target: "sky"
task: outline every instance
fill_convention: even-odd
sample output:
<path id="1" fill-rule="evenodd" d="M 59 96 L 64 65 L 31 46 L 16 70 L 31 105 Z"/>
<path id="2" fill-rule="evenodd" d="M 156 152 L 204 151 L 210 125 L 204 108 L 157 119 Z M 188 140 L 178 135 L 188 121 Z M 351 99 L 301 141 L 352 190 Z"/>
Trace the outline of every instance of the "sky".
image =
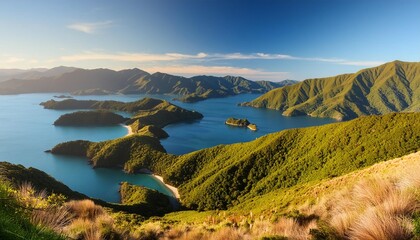
<path id="1" fill-rule="evenodd" d="M 308 78 L 324 77 L 353 72 L 394 60 L 411 61 L 420 61 L 420 0 L 414 0 L 248 0 L 88 0 L 0 0 L 0 69 L 10 69 L 50 68 L 58 66 L 71 66 L 85 68 L 108 68 L 118 70 L 136 67 L 149 72 L 162 72 L 185 76 L 202 75 L 227 75 L 242 76 L 252 80 L 265 80 L 278 81 L 286 79 L 302 80 Z"/>

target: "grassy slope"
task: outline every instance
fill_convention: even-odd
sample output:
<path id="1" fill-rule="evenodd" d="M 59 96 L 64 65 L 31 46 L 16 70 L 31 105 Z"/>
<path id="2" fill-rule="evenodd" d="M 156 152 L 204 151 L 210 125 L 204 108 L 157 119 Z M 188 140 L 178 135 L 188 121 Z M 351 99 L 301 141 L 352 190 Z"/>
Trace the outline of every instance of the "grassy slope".
<path id="1" fill-rule="evenodd" d="M 228 145 L 222 145 L 179 156 L 168 155 L 156 148 L 152 151 L 148 148 L 141 147 L 138 136 L 129 137 L 92 145 L 96 146 L 88 149 L 88 157 L 94 160 L 99 158 L 102 166 L 116 166 L 124 164 L 124 168 L 128 171 L 138 170 L 142 168 L 147 168 L 162 175 L 166 181 L 178 187 L 181 195 L 182 203 L 188 207 L 196 208 L 201 210 L 212 209 L 225 209 L 239 204 L 252 198 L 280 189 L 285 189 L 298 185 L 342 175 L 378 162 L 402 156 L 420 149 L 420 113 L 401 113 L 382 116 L 372 116 L 359 118 L 351 121 L 307 128 L 287 130 L 265 136 L 251 142 Z M 68 143 L 69 147 L 77 142 Z"/>
<path id="2" fill-rule="evenodd" d="M 12 198 L 8 192 L 10 188 L 6 183 L 0 182 L 0 239 L 4 240 L 27 239 L 41 239 L 50 240 L 57 239 L 66 239 L 44 228 L 35 226 L 30 223 L 22 207 Z"/>
<path id="3" fill-rule="evenodd" d="M 246 210 L 251 210 L 255 213 L 267 213 L 276 209 L 278 215 L 286 214 L 291 210 L 308 203 L 314 203 L 322 197 L 327 197 L 331 194 L 334 194 L 344 189 L 349 188 L 361 181 L 371 178 L 385 179 L 390 178 L 401 178 L 405 173 L 420 170 L 420 152 L 416 152 L 401 157 L 377 163 L 369 167 L 351 172 L 342 176 L 320 180 L 298 185 L 288 189 L 281 189 L 259 196 L 250 199 L 230 209 L 233 212 L 237 212 L 246 213 Z"/>
<path id="4" fill-rule="evenodd" d="M 154 209 L 155 213 L 167 213 L 173 211 L 169 197 L 155 190 L 139 186 L 133 185 L 126 182 L 121 184 L 120 189 L 121 203 L 125 205 L 145 205 L 145 209 L 146 208 Z"/>
<path id="5" fill-rule="evenodd" d="M 169 137 L 168 133 L 162 129 L 153 125 L 149 125 L 142 127 L 139 131 L 138 129 L 138 134 L 145 136 L 155 137 L 156 138 L 160 139 Z"/>
<path id="6" fill-rule="evenodd" d="M 420 62 L 415 62 L 411 63 L 407 62 L 394 61 L 377 67 L 361 70 L 357 73 L 340 75 L 333 77 L 314 79 L 309 79 L 294 85 L 273 90 L 248 103 L 242 104 L 248 106 L 273 109 L 284 111 L 283 114 L 287 116 L 302 115 L 308 115 L 316 117 L 326 117 L 340 119 L 351 119 L 359 116 L 375 114 L 383 114 L 392 112 L 409 111 L 420 111 Z"/>
<path id="7" fill-rule="evenodd" d="M 292 211 L 315 204 L 322 199 L 328 199 L 330 195 L 331 197 L 346 189 L 350 189 L 356 184 L 367 179 L 390 179 L 395 178 L 399 179 L 411 173 L 413 176 L 420 167 L 420 151 L 397 158 L 377 163 L 369 167 L 351 172 L 342 176 L 301 184 L 285 189 L 279 189 L 272 192 L 251 198 L 229 209 L 224 215 L 242 215 L 249 216 L 251 213 L 257 216 L 262 215 L 274 219 L 280 216 L 289 215 Z M 219 216 L 221 212 L 215 211 L 205 211 L 201 212 L 193 211 L 183 211 L 166 214 L 164 218 L 167 221 L 173 221 L 183 223 L 201 224 L 208 221 L 213 216 Z"/>
<path id="8" fill-rule="evenodd" d="M 83 194 L 73 191 L 68 187 L 62 183 L 56 180 L 52 177 L 44 172 L 32 167 L 26 168 L 21 165 L 17 165 L 6 162 L 0 162 L 0 179 L 2 182 L 6 182 L 15 188 L 19 185 L 26 182 L 31 182 L 35 189 L 39 191 L 44 190 L 48 193 L 51 194 L 51 193 L 62 194 L 72 199 L 84 199 L 88 197 Z"/>
<path id="9" fill-rule="evenodd" d="M 164 175 L 168 181 L 178 186 L 184 204 L 202 209 L 222 209 L 239 203 L 247 199 L 279 189 L 291 187 L 297 184 L 338 176 L 373 164 L 377 162 L 395 158 L 416 151 L 420 148 L 420 112 L 410 114 L 390 114 L 383 116 L 373 116 L 356 119 L 352 121 L 302 129 L 294 129 L 268 135 L 251 142 L 211 148 L 180 156 Z"/>

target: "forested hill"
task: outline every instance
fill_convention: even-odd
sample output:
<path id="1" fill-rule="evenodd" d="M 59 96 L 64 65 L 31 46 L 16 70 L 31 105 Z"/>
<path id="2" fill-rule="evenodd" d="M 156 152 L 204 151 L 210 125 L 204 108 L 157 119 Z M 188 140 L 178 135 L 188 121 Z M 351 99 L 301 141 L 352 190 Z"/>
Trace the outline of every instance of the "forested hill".
<path id="1" fill-rule="evenodd" d="M 156 139 L 134 135 L 129 137 L 98 143 L 79 141 L 68 142 L 57 145 L 51 152 L 59 154 L 82 155 L 88 157 L 95 167 L 123 167 L 126 172 L 136 172 L 146 168 L 163 176 L 166 181 L 178 187 L 182 202 L 186 206 L 203 210 L 208 209 L 226 209 L 250 198 L 269 193 L 277 189 L 285 189 L 297 185 L 343 175 L 352 171 L 372 165 L 377 162 L 383 161 L 402 156 L 420 150 L 420 113 L 394 113 L 381 116 L 373 116 L 363 117 L 349 121 L 308 128 L 286 130 L 267 135 L 250 142 L 227 145 L 221 145 L 179 156 L 166 154 Z"/>
<path id="2" fill-rule="evenodd" d="M 241 104 L 244 106 L 250 106 L 260 108 L 267 108 L 282 111 L 284 116 L 309 115 L 315 117 L 321 117 L 334 118 L 340 120 L 352 119 L 362 115 L 381 114 L 393 112 L 412 112 L 420 110 L 420 62 L 408 62 L 394 61 L 372 68 L 365 69 L 353 74 L 345 74 L 332 77 L 312 79 L 306 80 L 294 85 L 272 90 L 250 102 Z"/>
<path id="3" fill-rule="evenodd" d="M 54 71 L 47 75 L 42 75 L 38 74 L 32 79 L 25 75 L 10 76 L 12 79 L 0 83 L 0 94 L 13 94 L 26 93 L 49 92 L 65 92 L 72 93 L 76 95 L 91 95 L 116 93 L 123 94 L 136 94 L 140 93 L 159 94 L 174 94 L 183 96 L 180 100 L 189 102 L 202 100 L 213 97 L 221 97 L 230 96 L 243 93 L 264 93 L 272 89 L 295 83 L 297 81 L 287 80 L 280 82 L 256 81 L 251 81 L 241 77 L 237 77 L 227 76 L 223 77 L 205 76 L 198 76 L 187 78 L 158 72 L 153 74 L 150 74 L 137 68 L 118 71 L 106 69 L 95 69 L 91 70 L 81 69 L 72 69 L 68 68 L 67 71 Z"/>

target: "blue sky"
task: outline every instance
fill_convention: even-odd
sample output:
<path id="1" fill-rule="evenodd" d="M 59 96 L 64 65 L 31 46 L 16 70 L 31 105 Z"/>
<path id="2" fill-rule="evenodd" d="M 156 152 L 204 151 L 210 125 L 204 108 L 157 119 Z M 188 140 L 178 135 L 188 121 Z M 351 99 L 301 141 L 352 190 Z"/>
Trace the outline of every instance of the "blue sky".
<path id="1" fill-rule="evenodd" d="M 243 0 L 130 0 L 100 1 L 68 0 L 11 1 L 1 0 L 0 5 L 0 68 L 20 68 L 53 67 L 62 65 L 89 68 L 100 68 L 123 69 L 136 67 L 151 72 L 160 71 L 184 76 L 201 75 L 239 75 L 255 80 L 273 80 L 294 79 L 301 80 L 306 78 L 330 76 L 355 71 L 397 59 L 405 61 L 420 61 L 420 0 L 305 0 L 276 1 L 272 0 L 249 1 Z"/>

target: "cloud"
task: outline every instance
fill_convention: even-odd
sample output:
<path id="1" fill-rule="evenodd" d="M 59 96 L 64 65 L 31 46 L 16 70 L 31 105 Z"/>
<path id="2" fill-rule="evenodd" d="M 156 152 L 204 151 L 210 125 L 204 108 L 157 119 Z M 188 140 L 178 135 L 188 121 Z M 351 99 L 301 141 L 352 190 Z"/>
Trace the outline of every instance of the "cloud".
<path id="1" fill-rule="evenodd" d="M 25 61 L 25 59 L 24 58 L 14 57 L 9 57 L 7 58 L 2 60 L 3 63 L 9 64 L 21 62 Z"/>
<path id="2" fill-rule="evenodd" d="M 100 29 L 102 29 L 110 27 L 113 23 L 113 21 L 105 21 L 101 22 L 79 23 L 74 23 L 67 26 L 67 28 L 78 31 L 88 34 L 92 34 L 96 32 Z"/>
<path id="3" fill-rule="evenodd" d="M 350 61 L 345 59 L 331 58 L 306 57 L 301 57 L 282 54 L 277 54 L 259 53 L 249 54 L 233 53 L 231 54 L 220 54 L 208 55 L 210 60 L 269 60 L 299 60 L 303 61 L 324 62 L 338 64 L 343 65 L 360 66 L 364 66 L 368 67 L 380 65 L 386 62 L 378 61 Z"/>
<path id="4" fill-rule="evenodd" d="M 290 77 L 290 74 L 287 72 L 271 72 L 258 69 L 245 68 L 241 68 L 228 66 L 214 66 L 192 65 L 175 65 L 171 66 L 165 66 L 147 67 L 143 69 L 151 73 L 158 72 L 163 72 L 172 74 L 177 75 L 187 76 L 204 75 L 208 75 L 223 76 L 228 75 L 241 76 L 249 79 L 256 80 L 265 80 L 278 81 L 286 79 Z"/>
<path id="5" fill-rule="evenodd" d="M 236 60 L 289 60 L 300 61 L 323 62 L 335 64 L 354 66 L 361 66 L 370 67 L 379 65 L 385 63 L 380 61 L 353 61 L 344 59 L 334 58 L 301 57 L 282 54 L 255 53 L 253 54 L 231 53 L 223 54 L 217 53 L 213 54 L 209 54 L 202 52 L 195 54 L 171 53 L 156 54 L 138 53 L 112 53 L 90 52 L 85 52 L 79 54 L 69 55 L 60 57 L 60 60 L 72 62 L 83 61 L 91 61 L 95 60 L 129 62 L 147 62 L 170 61 L 190 60 L 195 61 L 199 60 L 204 61 Z"/>
<path id="6" fill-rule="evenodd" d="M 203 53 L 199 53 L 195 55 L 182 54 L 178 53 L 155 54 L 137 53 L 120 53 L 110 54 L 104 53 L 87 52 L 79 54 L 64 56 L 60 57 L 60 60 L 65 61 L 73 62 L 82 61 L 101 60 L 110 61 L 136 62 L 143 62 L 166 61 L 172 61 L 192 59 L 203 59 L 207 57 L 207 54 Z"/>

